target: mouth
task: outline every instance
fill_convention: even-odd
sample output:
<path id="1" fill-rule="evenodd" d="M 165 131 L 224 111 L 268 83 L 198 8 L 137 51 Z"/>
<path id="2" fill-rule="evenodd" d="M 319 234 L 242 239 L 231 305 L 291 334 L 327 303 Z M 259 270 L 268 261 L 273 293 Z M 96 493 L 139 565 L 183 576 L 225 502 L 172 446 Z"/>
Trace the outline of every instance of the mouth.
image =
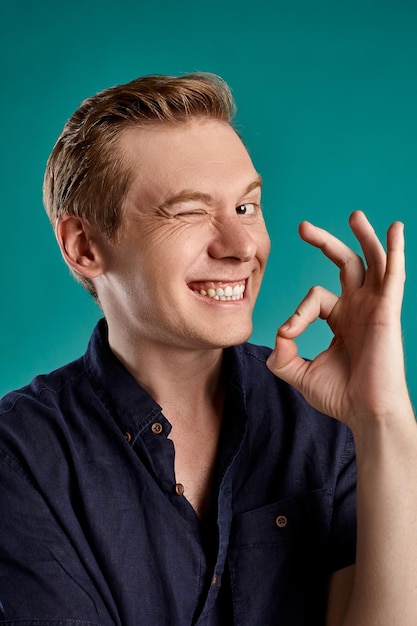
<path id="1" fill-rule="evenodd" d="M 213 300 L 228 301 L 237 301 L 243 299 L 246 286 L 246 280 L 242 280 L 234 282 L 216 281 L 197 282 L 188 284 L 190 288 L 195 293 Z"/>

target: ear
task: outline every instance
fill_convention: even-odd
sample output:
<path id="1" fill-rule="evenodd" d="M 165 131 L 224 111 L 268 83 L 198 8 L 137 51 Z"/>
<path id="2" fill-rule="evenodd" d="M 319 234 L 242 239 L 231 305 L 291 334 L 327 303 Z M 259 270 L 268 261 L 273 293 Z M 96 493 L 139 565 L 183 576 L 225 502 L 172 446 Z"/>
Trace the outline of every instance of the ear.
<path id="1" fill-rule="evenodd" d="M 103 249 L 100 245 L 102 241 L 101 235 L 87 223 L 83 220 L 73 215 L 67 214 L 57 220 L 55 232 L 63 257 L 68 266 L 86 278 L 94 278 L 100 275 L 103 271 L 104 266 Z"/>

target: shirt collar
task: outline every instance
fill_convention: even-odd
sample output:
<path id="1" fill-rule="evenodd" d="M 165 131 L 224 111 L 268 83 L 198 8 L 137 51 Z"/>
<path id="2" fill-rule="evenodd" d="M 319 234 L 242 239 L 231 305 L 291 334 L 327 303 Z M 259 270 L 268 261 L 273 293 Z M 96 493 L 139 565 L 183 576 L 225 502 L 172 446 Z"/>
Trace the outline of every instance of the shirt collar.
<path id="1" fill-rule="evenodd" d="M 84 366 L 96 393 L 109 411 L 114 417 L 123 431 L 127 430 L 139 432 L 148 426 L 162 411 L 160 406 L 128 371 L 111 350 L 108 341 L 108 329 L 106 319 L 101 319 L 94 330 L 84 357 Z M 241 406 L 245 410 L 246 406 L 245 379 L 245 362 L 243 356 L 243 345 L 225 349 L 225 370 L 226 376 L 229 380 L 228 387 L 235 397 L 239 397 Z"/>
<path id="2" fill-rule="evenodd" d="M 123 431 L 132 429 L 138 432 L 146 427 L 155 417 L 161 413 L 161 408 L 145 390 L 138 383 L 114 354 L 108 344 L 108 328 L 105 320 L 101 319 L 94 330 L 84 357 L 85 368 L 96 393 L 106 407 L 114 417 Z"/>

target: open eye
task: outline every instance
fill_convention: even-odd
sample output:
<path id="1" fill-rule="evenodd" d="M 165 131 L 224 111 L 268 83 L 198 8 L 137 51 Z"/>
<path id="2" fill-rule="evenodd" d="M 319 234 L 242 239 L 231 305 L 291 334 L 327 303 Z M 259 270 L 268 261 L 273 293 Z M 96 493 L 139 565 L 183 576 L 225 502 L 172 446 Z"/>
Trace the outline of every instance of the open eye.
<path id="1" fill-rule="evenodd" d="M 255 203 L 246 203 L 236 207 L 236 213 L 239 215 L 248 215 L 246 216 L 252 215 L 255 213 L 257 206 Z"/>

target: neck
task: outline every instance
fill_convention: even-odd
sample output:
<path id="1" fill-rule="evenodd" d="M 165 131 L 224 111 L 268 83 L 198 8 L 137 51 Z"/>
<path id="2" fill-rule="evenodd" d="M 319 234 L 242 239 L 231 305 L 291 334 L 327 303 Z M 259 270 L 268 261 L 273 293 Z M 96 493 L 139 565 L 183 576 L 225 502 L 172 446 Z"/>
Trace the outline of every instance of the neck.
<path id="1" fill-rule="evenodd" d="M 195 351 L 176 349 L 165 346 L 157 347 L 148 345 L 147 341 L 142 341 L 136 346 L 134 342 L 123 345 L 112 341 L 110 334 L 109 341 L 111 349 L 132 375 L 163 409 L 172 416 L 176 415 L 177 407 L 181 407 L 181 415 L 185 415 L 189 412 L 194 416 L 206 413 L 201 410 L 205 407 L 217 408 L 221 402 L 223 395 L 221 376 L 223 349 L 199 350 Z M 185 411 L 184 407 L 188 407 L 189 411 Z"/>
<path id="2" fill-rule="evenodd" d="M 175 450 L 174 472 L 176 481 L 185 489 L 184 494 L 199 516 L 203 517 L 209 509 L 212 496 L 213 477 L 222 420 L 224 395 L 224 385 L 222 374 L 223 349 L 183 350 L 142 340 L 135 342 L 131 340 L 122 342 L 114 340 L 109 331 L 109 342 L 112 350 L 130 372 L 162 408 L 164 414 L 172 426 L 170 434 Z"/>

